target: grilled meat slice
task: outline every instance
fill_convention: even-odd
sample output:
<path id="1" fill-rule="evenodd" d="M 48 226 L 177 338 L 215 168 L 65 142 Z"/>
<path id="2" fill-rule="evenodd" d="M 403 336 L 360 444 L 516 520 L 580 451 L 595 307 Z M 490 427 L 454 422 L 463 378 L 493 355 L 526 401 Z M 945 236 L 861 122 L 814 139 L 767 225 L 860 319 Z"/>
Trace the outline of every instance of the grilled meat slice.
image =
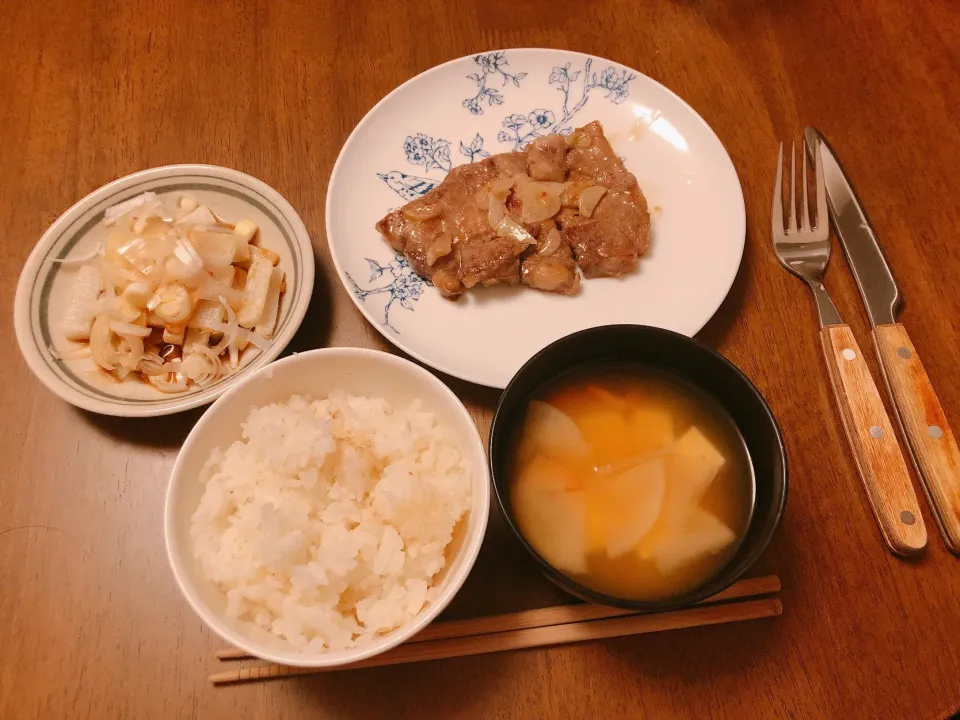
<path id="1" fill-rule="evenodd" d="M 579 291 L 580 277 L 568 240 L 564 239 L 552 220 L 542 221 L 536 247 L 531 247 L 525 254 L 521 263 L 521 280 L 523 284 L 535 289 L 571 295 Z"/>
<path id="2" fill-rule="evenodd" d="M 574 132 L 566 159 L 569 181 L 579 184 L 603 185 L 607 190 L 589 219 L 576 213 L 562 212 L 560 219 L 563 234 L 571 245 L 577 261 L 586 278 L 623 275 L 635 269 L 639 259 L 648 249 L 650 242 L 650 218 L 646 201 L 633 175 L 627 170 L 606 139 L 598 122 L 593 122 Z"/>
<path id="3" fill-rule="evenodd" d="M 618 276 L 632 271 L 650 243 L 650 219 L 645 199 L 635 179 L 610 146 L 599 123 L 594 122 L 576 130 L 568 139 L 555 134 L 533 140 L 524 151 L 490 156 L 479 161 L 453 168 L 439 186 L 380 220 L 376 227 L 396 251 L 404 254 L 417 273 L 430 280 L 444 296 L 454 298 L 473 286 L 520 282 L 533 288 L 572 295 L 578 290 L 580 279 L 577 263 L 585 277 Z M 490 227 L 495 205 L 490 202 L 491 192 L 503 177 L 515 183 L 506 192 L 503 209 L 513 224 L 495 220 L 500 227 Z M 579 199 L 584 189 L 601 184 L 606 190 L 588 217 L 580 212 Z M 523 202 L 537 202 L 537 212 L 528 212 L 525 223 Z M 523 239 L 524 231 L 538 239 L 534 248 Z M 558 203 L 556 195 L 559 181 L 566 183 Z M 551 212 L 550 206 L 563 208 L 552 217 L 540 220 Z"/>

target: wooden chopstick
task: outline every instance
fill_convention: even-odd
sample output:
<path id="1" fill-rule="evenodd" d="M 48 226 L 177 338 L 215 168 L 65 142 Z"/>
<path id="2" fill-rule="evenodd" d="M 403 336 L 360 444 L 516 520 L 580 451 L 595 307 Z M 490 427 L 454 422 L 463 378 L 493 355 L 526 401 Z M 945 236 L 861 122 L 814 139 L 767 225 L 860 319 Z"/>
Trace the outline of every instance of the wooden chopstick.
<path id="1" fill-rule="evenodd" d="M 591 604 L 571 604 L 523 611 L 499 615 L 438 622 L 432 624 L 405 642 L 408 644 L 516 630 L 640 614 L 636 611 Z M 780 592 L 781 586 L 779 578 L 773 575 L 741 580 L 723 591 L 702 601 L 697 605 L 704 605 L 747 597 L 753 597 Z M 234 648 L 218 650 L 216 657 L 221 660 L 238 660 L 252 658 L 246 651 Z"/>
<path id="2" fill-rule="evenodd" d="M 623 616 L 582 622 L 576 622 L 414 643 L 406 643 L 374 657 L 350 665 L 333 668 L 300 668 L 273 664 L 212 674 L 208 678 L 213 684 L 225 684 L 310 674 L 347 669 L 358 669 L 490 653 L 536 647 L 567 644 L 599 639 L 778 616 L 782 613 L 782 604 L 778 598 L 763 598 L 737 603 L 710 604 L 677 611 Z"/>

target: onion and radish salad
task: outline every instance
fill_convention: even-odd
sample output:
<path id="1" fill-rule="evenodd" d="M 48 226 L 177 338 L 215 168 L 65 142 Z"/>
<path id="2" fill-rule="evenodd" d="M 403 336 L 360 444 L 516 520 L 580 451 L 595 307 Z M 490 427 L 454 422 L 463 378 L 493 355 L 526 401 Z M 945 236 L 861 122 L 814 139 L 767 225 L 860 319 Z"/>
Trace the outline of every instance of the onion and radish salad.
<path id="1" fill-rule="evenodd" d="M 231 225 L 190 195 L 160 197 L 148 191 L 105 210 L 103 224 L 108 230 L 106 241 L 86 256 L 57 261 L 76 272 L 59 329 L 64 339 L 79 344 L 69 351 L 55 352 L 61 360 L 90 357 L 99 370 L 120 381 L 137 377 L 166 393 L 179 393 L 210 384 L 240 367 L 241 354 L 259 352 L 269 347 L 277 326 L 282 295 L 286 289 L 284 272 L 278 267 L 280 256 L 258 245 L 259 227 L 245 218 Z"/>

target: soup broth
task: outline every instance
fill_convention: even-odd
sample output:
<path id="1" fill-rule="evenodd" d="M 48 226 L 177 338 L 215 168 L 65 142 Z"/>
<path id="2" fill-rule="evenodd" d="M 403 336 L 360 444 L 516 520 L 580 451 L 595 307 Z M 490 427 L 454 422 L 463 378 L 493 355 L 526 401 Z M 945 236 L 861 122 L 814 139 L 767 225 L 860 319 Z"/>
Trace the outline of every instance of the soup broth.
<path id="1" fill-rule="evenodd" d="M 522 534 L 546 561 L 585 586 L 613 596 L 637 600 L 661 599 L 684 593 L 706 582 L 729 561 L 748 527 L 754 499 L 754 477 L 747 449 L 733 421 L 712 396 L 672 374 L 637 364 L 602 364 L 564 376 L 541 389 L 528 408 L 521 437 L 514 453 L 510 486 L 512 513 Z"/>

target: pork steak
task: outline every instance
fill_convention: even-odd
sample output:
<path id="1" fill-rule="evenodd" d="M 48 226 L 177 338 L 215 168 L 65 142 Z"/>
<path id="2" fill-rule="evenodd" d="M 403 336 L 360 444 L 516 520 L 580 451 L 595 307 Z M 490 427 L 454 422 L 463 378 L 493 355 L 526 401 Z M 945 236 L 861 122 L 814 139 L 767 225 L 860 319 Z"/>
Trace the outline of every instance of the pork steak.
<path id="1" fill-rule="evenodd" d="M 622 275 L 633 271 L 650 244 L 650 220 L 647 204 L 634 176 L 627 170 L 606 139 L 598 121 L 575 130 L 570 136 L 550 135 L 536 139 L 522 151 L 496 155 L 453 168 L 439 186 L 382 218 L 375 226 L 393 248 L 404 255 L 418 274 L 430 280 L 445 297 L 455 298 L 471 287 L 522 283 L 538 290 L 574 295 L 580 286 L 578 267 L 586 278 Z"/>

